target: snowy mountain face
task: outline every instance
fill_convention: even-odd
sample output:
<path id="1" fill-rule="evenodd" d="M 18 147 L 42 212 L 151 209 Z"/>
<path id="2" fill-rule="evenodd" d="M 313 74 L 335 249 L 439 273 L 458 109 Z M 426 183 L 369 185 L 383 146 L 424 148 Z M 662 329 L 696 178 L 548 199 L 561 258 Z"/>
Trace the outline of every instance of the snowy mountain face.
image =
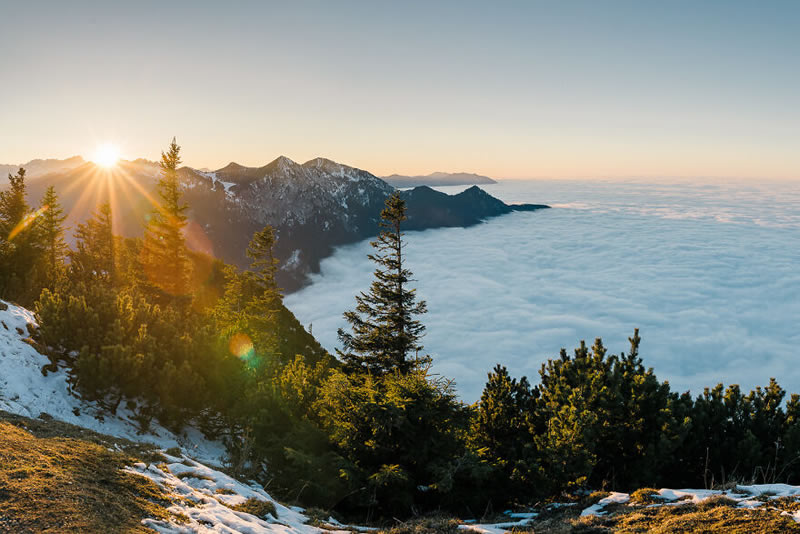
<path id="1" fill-rule="evenodd" d="M 320 260 L 332 253 L 334 247 L 372 237 L 378 233 L 380 216 L 386 198 L 394 191 L 394 187 L 368 172 L 319 157 L 300 165 L 285 157 L 281 157 L 261 168 L 251 168 L 232 163 L 218 171 L 208 172 L 185 168 L 181 170 L 187 199 L 195 215 L 207 230 L 219 256 L 242 266 L 246 265 L 244 251 L 251 235 L 268 224 L 277 230 L 276 256 L 284 263 L 278 280 L 282 288 L 290 292 L 302 286 L 309 272 L 318 272 Z M 408 203 L 408 220 L 404 228 L 412 230 L 477 224 L 487 218 L 519 210 L 540 209 L 542 205 L 508 206 L 475 186 L 457 195 L 448 195 L 423 186 L 401 193 Z M 213 196 L 215 205 L 204 206 L 203 194 Z M 218 217 L 224 212 L 224 220 Z"/>
<path id="2" fill-rule="evenodd" d="M 367 172 L 320 158 L 315 159 L 300 165 L 282 156 L 271 163 L 258 169 L 250 169 L 238 166 L 234 171 L 230 166 L 210 174 L 231 193 L 238 207 L 261 225 L 268 224 L 282 228 L 288 228 L 306 225 L 320 214 L 324 214 L 328 226 L 321 231 L 329 231 L 332 226 L 344 225 L 357 232 L 363 222 L 376 222 L 375 217 L 367 217 L 366 221 L 358 217 L 358 212 L 365 208 L 382 205 L 383 201 L 394 190 L 391 186 Z"/>
<path id="3" fill-rule="evenodd" d="M 259 168 L 246 167 L 233 163 L 215 171 L 200 171 L 188 168 L 181 169 L 180 174 L 187 202 L 191 205 L 192 214 L 207 233 L 217 256 L 241 266 L 248 264 L 244 252 L 253 233 L 268 224 L 275 228 L 278 236 L 275 255 L 284 262 L 279 284 L 288 292 L 301 286 L 308 272 L 317 270 L 321 259 L 330 254 L 335 246 L 356 241 L 377 234 L 379 217 L 385 199 L 395 189 L 368 172 L 320 158 L 299 164 L 285 157 L 281 157 Z"/>

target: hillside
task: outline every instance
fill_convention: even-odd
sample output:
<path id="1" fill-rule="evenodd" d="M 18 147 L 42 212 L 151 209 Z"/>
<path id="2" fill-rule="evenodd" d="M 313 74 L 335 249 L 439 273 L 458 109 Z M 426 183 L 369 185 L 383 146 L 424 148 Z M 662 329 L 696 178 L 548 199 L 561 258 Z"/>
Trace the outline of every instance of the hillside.
<path id="1" fill-rule="evenodd" d="M 45 415 L 35 419 L 0 412 L 0 532 L 131 532 L 200 533 L 207 532 L 307 534 L 366 531 L 365 527 L 346 526 L 324 512 L 282 505 L 257 484 L 240 481 L 223 472 L 196 461 L 179 449 L 164 450 L 60 422 Z M 463 533 L 499 534 L 507 531 L 545 533 L 588 532 L 717 532 L 760 533 L 800 532 L 800 486 L 776 485 L 736 486 L 727 491 L 646 489 L 631 494 L 599 492 L 574 500 L 548 503 L 524 512 L 507 511 L 479 521 L 444 517 L 414 519 L 380 532 L 391 534 L 452 534 Z"/>
<path id="2" fill-rule="evenodd" d="M 44 371 L 50 360 L 36 351 L 27 338 L 33 316 L 28 310 L 0 301 L 0 532 L 230 532 L 304 534 L 363 531 L 365 527 L 345 526 L 322 510 L 309 511 L 277 502 L 261 485 L 235 479 L 224 468 L 225 452 L 221 445 L 204 439 L 196 429 L 190 428 L 178 436 L 156 425 L 147 433 L 140 433 L 122 410 L 114 417 L 73 396 L 64 370 Z M 437 517 L 413 519 L 386 530 L 392 534 L 435 532 L 453 534 L 466 530 L 484 534 L 496 534 L 512 530 L 519 532 L 682 532 L 705 531 L 748 532 L 800 532 L 800 486 L 783 484 L 731 485 L 718 489 L 643 489 L 631 494 L 599 492 L 588 495 L 570 495 L 523 510 L 491 514 L 477 520 Z"/>
<path id="3" fill-rule="evenodd" d="M 163 448 L 180 447 L 191 451 L 199 459 L 220 465 L 224 456 L 224 448 L 221 443 L 206 440 L 199 431 L 190 428 L 181 435 L 176 435 L 154 422 L 149 432 L 142 433 L 126 408 L 121 406 L 114 417 L 104 412 L 95 404 L 83 401 L 75 396 L 69 382 L 66 370 L 62 368 L 48 372 L 43 369 L 50 364 L 50 360 L 35 349 L 29 341 L 28 324 L 35 324 L 33 314 L 26 309 L 0 301 L 0 410 L 22 416 L 36 418 L 44 414 L 63 422 L 135 442 L 151 443 Z"/>

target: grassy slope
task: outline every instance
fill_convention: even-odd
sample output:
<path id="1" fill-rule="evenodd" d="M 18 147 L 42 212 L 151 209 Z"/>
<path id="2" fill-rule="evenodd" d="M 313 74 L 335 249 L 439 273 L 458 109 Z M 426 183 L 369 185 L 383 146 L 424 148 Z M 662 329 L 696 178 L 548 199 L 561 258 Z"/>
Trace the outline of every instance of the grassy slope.
<path id="1" fill-rule="evenodd" d="M 0 532 L 31 533 L 36 532 L 153 532 L 140 525 L 144 517 L 166 518 L 170 515 L 164 507 L 170 503 L 157 486 L 143 477 L 119 471 L 122 467 L 144 459 L 153 460 L 152 453 L 144 446 L 105 436 L 67 424 L 49 420 L 34 420 L 0 412 Z M 108 448 L 122 448 L 118 452 Z"/>

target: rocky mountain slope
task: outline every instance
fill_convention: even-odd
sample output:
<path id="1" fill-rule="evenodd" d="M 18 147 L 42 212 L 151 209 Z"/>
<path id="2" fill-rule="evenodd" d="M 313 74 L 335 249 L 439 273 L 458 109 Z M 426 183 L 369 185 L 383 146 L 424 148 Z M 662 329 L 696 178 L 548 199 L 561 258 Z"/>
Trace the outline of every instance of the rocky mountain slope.
<path id="1" fill-rule="evenodd" d="M 189 244 L 194 248 L 243 267 L 249 264 L 244 253 L 253 233 L 270 224 L 277 230 L 276 256 L 283 262 L 278 282 L 285 291 L 290 292 L 302 286 L 310 272 L 318 272 L 320 260 L 330 255 L 335 247 L 375 236 L 384 200 L 395 188 L 369 172 L 320 158 L 299 164 L 285 157 L 280 157 L 263 167 L 246 167 L 233 163 L 215 171 L 202 171 L 187 167 L 180 168 L 179 174 L 190 209 Z M 69 216 L 67 223 L 73 226 L 87 218 L 97 204 L 110 201 L 114 210 L 116 231 L 127 236 L 139 236 L 151 207 L 154 187 L 159 173 L 156 163 L 141 160 L 123 161 L 109 171 L 86 161 L 76 167 L 45 174 L 29 182 L 31 204 L 40 198 L 47 186 L 54 185 Z M 408 230 L 418 230 L 448 226 L 471 226 L 488 218 L 517 210 L 540 209 L 542 205 L 509 206 L 475 187 L 457 195 L 447 195 L 425 187 L 402 191 L 409 208 Z"/>

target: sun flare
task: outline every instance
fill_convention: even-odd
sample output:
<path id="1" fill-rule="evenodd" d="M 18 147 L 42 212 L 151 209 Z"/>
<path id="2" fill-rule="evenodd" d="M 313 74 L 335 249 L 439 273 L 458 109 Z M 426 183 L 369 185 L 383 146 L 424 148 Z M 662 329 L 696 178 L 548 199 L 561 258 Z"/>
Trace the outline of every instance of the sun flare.
<path id="1" fill-rule="evenodd" d="M 105 143 L 98 146 L 95 151 L 92 160 L 95 163 L 105 168 L 109 168 L 115 165 L 118 161 L 120 157 L 120 153 L 119 149 L 116 145 L 109 143 Z"/>

